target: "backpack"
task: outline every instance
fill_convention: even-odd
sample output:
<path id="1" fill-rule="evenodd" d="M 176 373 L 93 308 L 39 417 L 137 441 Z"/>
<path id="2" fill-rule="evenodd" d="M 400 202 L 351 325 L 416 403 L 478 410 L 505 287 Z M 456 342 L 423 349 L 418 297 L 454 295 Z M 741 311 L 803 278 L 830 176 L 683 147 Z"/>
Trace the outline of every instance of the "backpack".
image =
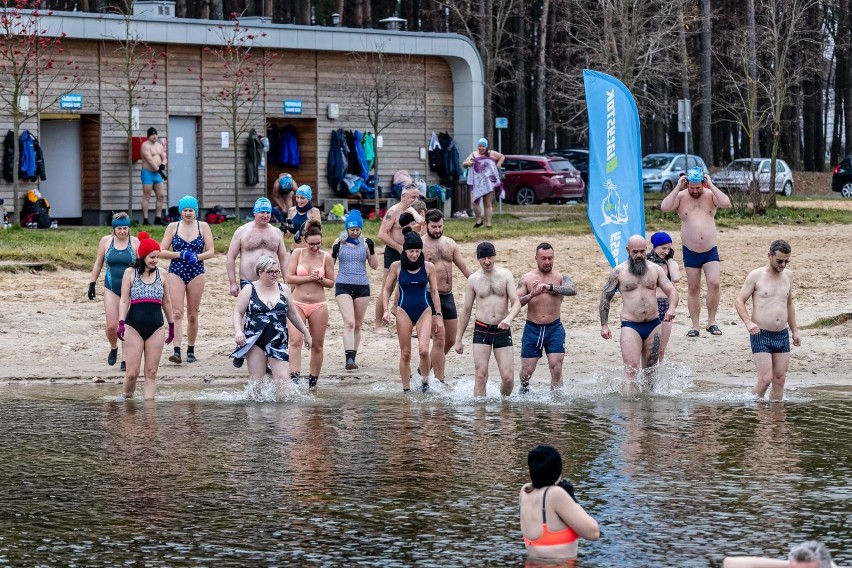
<path id="1" fill-rule="evenodd" d="M 217 224 L 224 223 L 227 219 L 227 212 L 221 205 L 217 205 L 208 211 L 205 216 L 205 221 L 209 224 Z"/>

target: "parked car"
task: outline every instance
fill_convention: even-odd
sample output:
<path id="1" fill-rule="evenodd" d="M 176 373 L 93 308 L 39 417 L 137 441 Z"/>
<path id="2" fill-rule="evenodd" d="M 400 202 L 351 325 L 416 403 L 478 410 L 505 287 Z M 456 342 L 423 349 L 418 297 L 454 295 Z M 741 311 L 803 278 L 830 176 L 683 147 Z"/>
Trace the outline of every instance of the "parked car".
<path id="1" fill-rule="evenodd" d="M 839 193 L 844 197 L 848 198 L 852 197 L 852 156 L 848 156 L 833 168 L 832 186 L 832 190 Z"/>
<path id="2" fill-rule="evenodd" d="M 734 160 L 722 170 L 712 175 L 712 181 L 720 189 L 727 192 L 747 190 L 754 176 L 758 179 L 761 192 L 768 192 L 770 187 L 769 179 L 771 162 L 770 158 L 743 158 Z M 792 172 L 788 165 L 783 160 L 777 159 L 776 164 L 776 176 L 774 186 L 775 191 L 786 196 L 792 195 L 794 186 Z"/>
<path id="3" fill-rule="evenodd" d="M 543 201 L 583 200 L 585 196 L 585 185 L 579 172 L 568 159 L 557 156 L 507 155 L 502 166 L 504 177 L 503 181 L 507 201 L 523 205 L 527 205 Z"/>
<path id="4" fill-rule="evenodd" d="M 696 155 L 671 153 L 656 153 L 647 155 L 642 160 L 642 179 L 644 191 L 669 193 L 677 183 L 679 175 L 698 165 L 707 171 L 706 165 L 702 158 Z"/>
<path id="5" fill-rule="evenodd" d="M 576 169 L 580 171 L 582 179 L 586 185 L 588 185 L 589 163 L 589 151 L 586 149 L 555 149 L 545 152 L 545 155 L 550 156 L 560 156 L 568 159 Z"/>

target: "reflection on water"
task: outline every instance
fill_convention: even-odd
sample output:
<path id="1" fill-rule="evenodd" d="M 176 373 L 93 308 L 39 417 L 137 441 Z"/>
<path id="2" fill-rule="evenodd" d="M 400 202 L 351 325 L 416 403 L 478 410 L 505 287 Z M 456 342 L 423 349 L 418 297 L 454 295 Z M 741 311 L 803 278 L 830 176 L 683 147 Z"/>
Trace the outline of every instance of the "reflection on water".
<path id="1" fill-rule="evenodd" d="M 852 400 L 838 393 L 801 393 L 785 404 L 756 403 L 721 387 L 698 389 L 657 377 L 656 394 L 629 398 L 570 387 L 562 394 L 537 393 L 505 403 L 496 396 L 474 404 L 466 380 L 424 396 L 401 397 L 396 384 L 363 392 L 322 392 L 316 397 L 290 387 L 282 394 L 276 385 L 197 391 L 163 388 L 158 402 L 118 402 L 116 393 L 87 386 L 4 388 L 0 402 L 0 461 L 5 482 L 0 487 L 0 562 L 14 566 L 77 564 L 111 566 L 143 561 L 147 565 L 238 565 L 525 566 L 523 547 L 518 525 L 517 492 L 526 478 L 526 453 L 535 444 L 548 443 L 560 448 L 582 504 L 601 523 L 601 541 L 581 544 L 579 566 L 718 566 L 725 553 L 783 555 L 791 542 L 814 538 L 825 541 L 841 564 L 852 562 L 852 551 L 846 550 L 852 518 Z"/>

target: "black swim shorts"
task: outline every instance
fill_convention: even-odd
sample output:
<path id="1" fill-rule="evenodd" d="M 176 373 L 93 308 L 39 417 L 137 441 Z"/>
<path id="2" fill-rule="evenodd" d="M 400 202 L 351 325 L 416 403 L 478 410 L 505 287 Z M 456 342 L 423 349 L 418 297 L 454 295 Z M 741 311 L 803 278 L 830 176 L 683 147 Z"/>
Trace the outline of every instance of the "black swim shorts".
<path id="1" fill-rule="evenodd" d="M 506 347 L 511 347 L 513 344 L 510 329 L 502 330 L 496 325 L 486 324 L 477 320 L 474 323 L 473 344 L 480 344 L 491 345 L 494 349 Z"/>

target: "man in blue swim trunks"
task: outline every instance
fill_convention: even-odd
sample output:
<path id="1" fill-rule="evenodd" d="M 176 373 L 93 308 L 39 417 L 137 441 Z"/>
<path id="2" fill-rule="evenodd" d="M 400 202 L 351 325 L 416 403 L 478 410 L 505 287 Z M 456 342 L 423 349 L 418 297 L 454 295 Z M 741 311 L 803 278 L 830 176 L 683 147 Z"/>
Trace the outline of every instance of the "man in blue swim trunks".
<path id="1" fill-rule="evenodd" d="M 560 318 L 562 302 L 565 296 L 574 296 L 577 292 L 576 287 L 570 277 L 554 270 L 554 249 L 549 243 L 540 243 L 536 249 L 535 259 L 537 267 L 520 278 L 518 289 L 518 294 L 521 306 L 527 306 L 527 320 L 523 332 L 521 350 L 520 393 L 524 394 L 529 391 L 529 383 L 543 350 L 546 354 L 551 377 L 551 391 L 562 387 L 562 372 L 565 349 L 565 329 Z"/>
<path id="2" fill-rule="evenodd" d="M 712 335 L 721 335 L 722 331 L 716 323 L 716 316 L 720 298 L 720 282 L 721 274 L 717 244 L 717 231 L 715 223 L 716 210 L 732 207 L 728 196 L 716 187 L 701 167 L 696 166 L 681 176 L 676 187 L 662 201 L 660 207 L 663 212 L 676 211 L 681 221 L 681 239 L 683 247 L 683 258 L 688 281 L 688 298 L 687 303 L 692 325 L 687 335 L 691 337 L 699 337 L 701 277 L 703 273 L 707 283 L 707 303 L 708 323 L 706 331 Z"/>
<path id="3" fill-rule="evenodd" d="M 754 270 L 748 275 L 742 288 L 735 300 L 736 311 L 749 331 L 753 357 L 757 370 L 757 382 L 751 392 L 761 398 L 770 389 L 770 400 L 779 401 L 783 399 L 783 390 L 790 358 L 790 332 L 792 332 L 793 344 L 798 347 L 800 342 L 792 296 L 792 272 L 787 269 L 791 253 L 791 246 L 785 240 L 775 240 L 770 245 L 767 265 Z M 745 304 L 750 298 L 752 302 L 752 313 L 750 318 Z"/>
<path id="4" fill-rule="evenodd" d="M 155 225 L 169 225 L 161 217 L 163 208 L 164 196 L 164 189 L 163 184 L 167 161 L 163 147 L 158 138 L 157 130 L 152 127 L 147 130 L 147 140 L 141 145 L 142 164 L 140 172 L 143 190 L 141 206 L 144 226 L 149 224 L 148 212 L 152 189 L 155 194 Z"/>
<path id="5" fill-rule="evenodd" d="M 629 259 L 615 267 L 605 283 L 600 303 L 601 335 L 604 339 L 612 339 L 612 333 L 608 326 L 608 320 L 611 302 L 616 292 L 620 292 L 622 299 L 620 344 L 625 370 L 625 379 L 632 385 L 639 369 L 651 367 L 657 364 L 662 337 L 662 327 L 657 305 L 656 292 L 657 286 L 665 293 L 669 301 L 669 308 L 665 315 L 665 321 L 673 321 L 678 300 L 678 293 L 661 268 L 646 259 L 647 243 L 641 235 L 633 235 L 628 241 L 627 250 Z"/>

